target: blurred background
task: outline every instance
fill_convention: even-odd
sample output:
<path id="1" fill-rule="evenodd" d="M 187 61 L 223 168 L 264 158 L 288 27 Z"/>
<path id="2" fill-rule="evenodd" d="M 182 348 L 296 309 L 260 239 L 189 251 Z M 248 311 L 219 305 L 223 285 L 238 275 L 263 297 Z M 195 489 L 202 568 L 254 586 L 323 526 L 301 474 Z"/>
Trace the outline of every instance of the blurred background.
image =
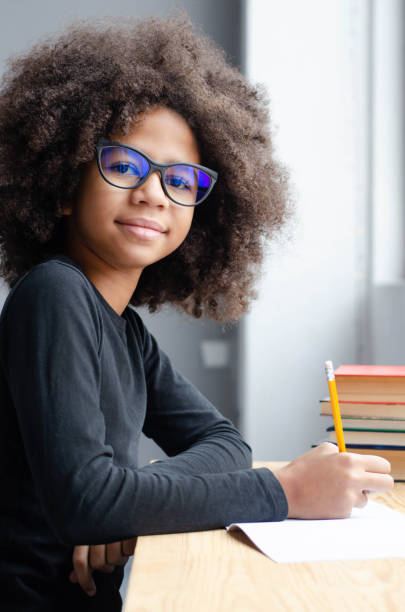
<path id="1" fill-rule="evenodd" d="M 227 416 L 240 427 L 258 460 L 287 460 L 309 449 L 313 442 L 324 437 L 325 421 L 319 417 L 319 400 L 328 394 L 323 362 L 331 358 L 336 367 L 342 363 L 371 363 L 404 364 L 404 178 L 404 3 L 400 0 L 159 0 L 71 0 L 67 3 L 53 0 L 0 0 L 0 71 L 4 70 L 6 57 L 29 48 L 41 35 L 53 33 L 73 18 L 110 15 L 167 16 L 174 7 L 180 7 L 226 51 L 229 61 L 243 72 L 251 82 L 263 84 L 268 91 L 277 156 L 289 168 L 296 207 L 295 217 L 277 241 L 269 247 L 256 303 L 236 326 L 193 320 L 168 308 L 153 316 L 142 310 L 144 321 L 176 365 Z M 140 464 L 163 455 L 150 440 L 142 439 Z M 5 299 L 8 287 L 2 284 L 1 301 Z"/>

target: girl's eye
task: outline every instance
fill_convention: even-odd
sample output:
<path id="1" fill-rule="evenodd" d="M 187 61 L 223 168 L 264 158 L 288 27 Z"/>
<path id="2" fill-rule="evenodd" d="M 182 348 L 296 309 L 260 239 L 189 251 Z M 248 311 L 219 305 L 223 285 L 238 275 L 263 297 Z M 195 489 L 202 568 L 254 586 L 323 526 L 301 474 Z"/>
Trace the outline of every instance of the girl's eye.
<path id="1" fill-rule="evenodd" d="M 132 164 L 125 162 L 116 162 L 118 163 L 111 164 L 108 170 L 112 172 L 115 172 L 122 175 L 140 176 L 140 172 L 138 167 Z"/>
<path id="2" fill-rule="evenodd" d="M 178 189 L 187 190 L 191 190 L 191 186 L 187 180 L 183 177 L 176 176 L 172 175 L 171 175 L 167 177 L 166 178 L 166 184 L 170 185 L 170 186 Z"/>

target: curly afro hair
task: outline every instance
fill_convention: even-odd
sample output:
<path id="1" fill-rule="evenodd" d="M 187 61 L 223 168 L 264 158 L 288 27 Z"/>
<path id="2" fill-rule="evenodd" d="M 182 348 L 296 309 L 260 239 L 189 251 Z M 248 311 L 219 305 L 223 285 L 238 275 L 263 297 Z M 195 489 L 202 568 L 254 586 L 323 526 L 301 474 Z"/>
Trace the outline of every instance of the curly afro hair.
<path id="1" fill-rule="evenodd" d="M 196 208 L 191 229 L 186 239 L 175 252 L 144 269 L 130 303 L 136 306 L 147 305 L 152 312 L 165 303 L 171 303 L 195 317 L 204 316 L 218 321 L 235 320 L 246 311 L 251 300 L 256 297 L 254 285 L 263 257 L 266 239 L 276 234 L 289 214 L 288 172 L 274 157 L 266 93 L 260 86 L 253 86 L 234 68 L 227 63 L 224 52 L 194 26 L 183 13 L 169 18 L 123 19 L 73 22 L 61 37 L 44 39 L 27 53 L 10 59 L 0 94 L 0 272 L 10 287 L 34 265 L 63 250 L 65 229 L 62 211 L 65 203 L 75 198 L 83 166 L 93 159 L 97 140 L 116 132 L 125 134 L 140 115 L 157 106 L 170 107 L 184 117 L 197 137 L 202 164 L 217 170 L 219 178 L 209 198 Z"/>

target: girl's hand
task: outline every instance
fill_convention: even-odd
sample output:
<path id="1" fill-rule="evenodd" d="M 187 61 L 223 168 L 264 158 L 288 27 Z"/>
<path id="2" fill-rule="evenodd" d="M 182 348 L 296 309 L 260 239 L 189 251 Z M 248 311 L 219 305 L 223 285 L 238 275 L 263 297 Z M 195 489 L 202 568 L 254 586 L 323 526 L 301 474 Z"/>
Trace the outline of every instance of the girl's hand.
<path id="1" fill-rule="evenodd" d="M 74 568 L 69 577 L 70 581 L 74 583 L 78 582 L 84 591 L 90 596 L 94 596 L 96 592 L 96 586 L 91 574 L 95 570 L 105 573 L 111 573 L 117 565 L 123 566 L 128 560 L 129 556 L 133 554 L 136 542 L 136 537 L 127 540 L 120 542 L 116 542 L 104 545 L 83 545 L 75 546 L 72 558 Z"/>
<path id="2" fill-rule="evenodd" d="M 362 507 L 367 504 L 367 492 L 384 492 L 390 490 L 395 483 L 389 473 L 391 468 L 390 463 L 381 457 L 370 455 L 363 455 L 347 452 L 340 453 L 334 444 L 326 442 L 300 456 L 287 465 L 273 472 L 280 482 L 286 495 L 289 509 L 288 518 L 319 519 L 343 518 L 350 515 L 353 507 Z"/>

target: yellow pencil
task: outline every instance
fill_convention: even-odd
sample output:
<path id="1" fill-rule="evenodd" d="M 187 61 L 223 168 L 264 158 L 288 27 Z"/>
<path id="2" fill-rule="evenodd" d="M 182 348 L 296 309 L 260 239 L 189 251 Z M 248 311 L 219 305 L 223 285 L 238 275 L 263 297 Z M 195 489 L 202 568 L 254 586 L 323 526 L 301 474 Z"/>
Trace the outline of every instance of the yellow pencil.
<path id="1" fill-rule="evenodd" d="M 346 448 L 344 438 L 342 425 L 339 404 L 337 392 L 334 372 L 333 365 L 332 361 L 325 361 L 325 367 L 329 390 L 335 429 L 337 440 L 338 447 L 340 452 L 346 452 Z"/>

